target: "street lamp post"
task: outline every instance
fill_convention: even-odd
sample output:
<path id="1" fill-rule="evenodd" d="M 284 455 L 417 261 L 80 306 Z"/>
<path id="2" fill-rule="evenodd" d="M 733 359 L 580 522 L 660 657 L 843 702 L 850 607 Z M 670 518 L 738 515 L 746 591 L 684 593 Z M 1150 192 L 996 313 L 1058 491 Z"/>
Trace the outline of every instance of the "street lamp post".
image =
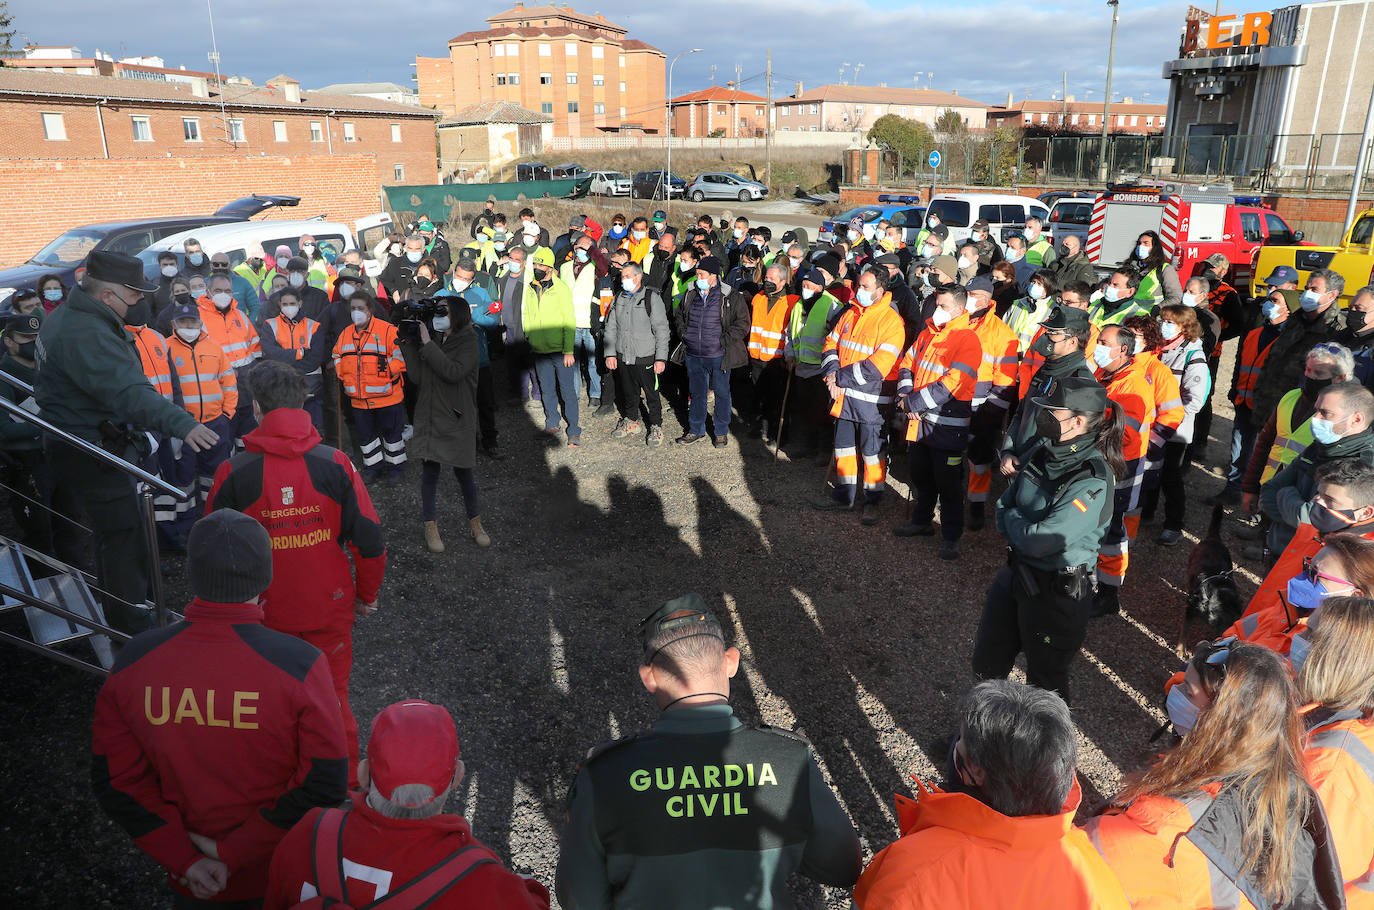
<path id="1" fill-rule="evenodd" d="M 1099 172 L 1100 176 L 1100 181 L 1104 186 L 1108 178 L 1108 145 L 1110 108 L 1112 93 L 1111 85 L 1112 81 L 1114 58 L 1114 47 L 1119 15 L 1119 0 L 1107 0 L 1108 5 L 1112 8 L 1112 23 L 1104 98 L 1104 110 L 1102 130 L 1101 159 Z"/>
<path id="2" fill-rule="evenodd" d="M 665 209 L 670 213 L 672 200 L 671 189 L 671 157 L 672 143 L 671 125 L 672 81 L 673 69 L 676 63 L 681 57 L 692 54 L 702 52 L 701 48 L 684 51 L 676 55 L 668 67 L 666 108 L 665 117 L 665 139 L 667 150 L 667 169 L 664 177 Z"/>

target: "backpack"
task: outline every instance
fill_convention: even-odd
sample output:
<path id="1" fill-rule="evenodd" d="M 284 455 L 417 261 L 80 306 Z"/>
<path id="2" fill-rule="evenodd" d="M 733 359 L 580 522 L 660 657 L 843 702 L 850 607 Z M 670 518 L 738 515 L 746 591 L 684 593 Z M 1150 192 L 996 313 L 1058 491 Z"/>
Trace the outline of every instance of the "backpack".
<path id="1" fill-rule="evenodd" d="M 346 901 L 342 851 L 344 826 L 349 812 L 340 808 L 323 810 L 315 823 L 312 838 L 312 876 L 318 892 L 317 896 L 294 904 L 295 910 L 354 910 Z M 428 905 L 478 867 L 497 862 L 488 851 L 476 844 L 469 844 L 423 874 L 358 910 L 417 910 Z"/>

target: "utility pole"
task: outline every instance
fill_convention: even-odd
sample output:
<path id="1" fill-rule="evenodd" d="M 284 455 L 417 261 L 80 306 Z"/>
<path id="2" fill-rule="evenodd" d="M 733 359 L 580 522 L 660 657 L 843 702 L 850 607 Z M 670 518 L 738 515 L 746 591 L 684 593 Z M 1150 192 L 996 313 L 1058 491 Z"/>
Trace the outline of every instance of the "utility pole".
<path id="1" fill-rule="evenodd" d="M 767 51 L 766 64 L 766 86 L 767 100 L 765 108 L 765 142 L 766 148 L 765 187 L 771 187 L 771 160 L 772 138 L 773 104 L 771 49 Z"/>
<path id="2" fill-rule="evenodd" d="M 1119 15 L 1119 0 L 1106 0 L 1112 11 L 1112 22 L 1106 78 L 1106 83 L 1104 99 L 1104 110 L 1102 130 L 1101 157 L 1099 173 L 1100 181 L 1105 187 L 1109 174 L 1108 149 L 1110 105 L 1112 93 L 1111 85 L 1112 81 L 1114 58 L 1114 47 Z"/>
<path id="3" fill-rule="evenodd" d="M 667 155 L 667 166 L 662 183 L 665 199 L 665 210 L 671 213 L 672 191 L 671 157 L 672 145 L 671 117 L 672 113 L 672 87 L 673 69 L 677 61 L 684 56 L 701 52 L 703 49 L 691 49 L 678 54 L 669 65 L 667 76 L 667 95 L 665 107 L 665 140 Z M 695 118 L 695 114 L 690 103 L 687 107 L 690 116 Z"/>

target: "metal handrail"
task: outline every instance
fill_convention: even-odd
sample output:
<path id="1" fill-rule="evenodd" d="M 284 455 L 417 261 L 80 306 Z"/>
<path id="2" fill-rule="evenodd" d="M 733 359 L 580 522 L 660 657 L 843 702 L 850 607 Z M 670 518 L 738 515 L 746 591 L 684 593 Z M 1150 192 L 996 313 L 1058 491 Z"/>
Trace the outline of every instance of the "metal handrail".
<path id="1" fill-rule="evenodd" d="M 0 408 L 12 416 L 30 423 L 104 463 L 182 501 L 191 498 L 186 492 L 156 476 L 147 472 L 99 446 L 72 434 L 0 395 Z M 0 380 L 22 391 L 33 393 L 32 387 L 0 369 Z"/>

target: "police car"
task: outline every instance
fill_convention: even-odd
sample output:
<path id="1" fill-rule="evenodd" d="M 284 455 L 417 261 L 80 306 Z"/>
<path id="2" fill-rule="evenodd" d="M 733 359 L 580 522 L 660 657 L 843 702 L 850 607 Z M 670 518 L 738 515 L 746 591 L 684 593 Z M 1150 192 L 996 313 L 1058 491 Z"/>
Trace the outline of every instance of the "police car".
<path id="1" fill-rule="evenodd" d="M 921 203 L 920 196 L 897 194 L 880 194 L 877 204 L 860 206 L 849 210 L 831 219 L 822 222 L 817 238 L 819 242 L 831 243 L 845 239 L 849 222 L 856 217 L 861 217 L 866 227 L 876 226 L 877 222 L 886 219 L 902 229 L 904 241 L 909 244 L 914 242 L 916 236 L 924 222 L 926 208 Z"/>

